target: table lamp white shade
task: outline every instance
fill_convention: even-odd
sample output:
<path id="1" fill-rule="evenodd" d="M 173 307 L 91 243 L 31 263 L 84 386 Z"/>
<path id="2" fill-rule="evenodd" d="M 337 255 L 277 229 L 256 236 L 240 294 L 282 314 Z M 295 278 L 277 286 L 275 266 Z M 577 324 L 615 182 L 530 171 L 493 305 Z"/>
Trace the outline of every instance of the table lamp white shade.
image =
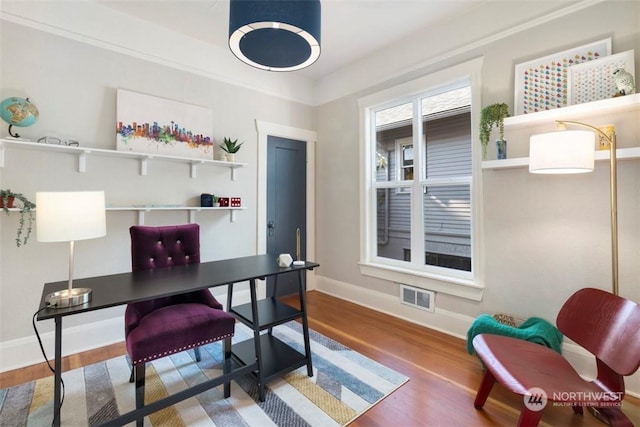
<path id="1" fill-rule="evenodd" d="M 50 293 L 45 298 L 45 303 L 52 308 L 63 308 L 83 304 L 90 301 L 92 290 L 88 288 L 73 288 L 74 246 L 76 240 L 83 240 L 106 236 L 106 223 L 105 196 L 103 191 L 81 191 L 77 192 L 36 192 L 36 218 L 37 240 L 41 242 L 69 242 L 68 286 L 66 290 L 62 290 Z"/>
<path id="2" fill-rule="evenodd" d="M 77 192 L 36 192 L 36 218 L 37 240 L 41 242 L 65 242 L 89 239 L 106 236 L 106 228 L 105 197 L 103 191 L 81 191 Z"/>
<path id="3" fill-rule="evenodd" d="M 595 135 L 593 131 L 567 130 L 534 135 L 530 137 L 529 171 L 533 173 L 544 174 L 564 174 L 592 172 L 594 168 L 595 142 Z"/>

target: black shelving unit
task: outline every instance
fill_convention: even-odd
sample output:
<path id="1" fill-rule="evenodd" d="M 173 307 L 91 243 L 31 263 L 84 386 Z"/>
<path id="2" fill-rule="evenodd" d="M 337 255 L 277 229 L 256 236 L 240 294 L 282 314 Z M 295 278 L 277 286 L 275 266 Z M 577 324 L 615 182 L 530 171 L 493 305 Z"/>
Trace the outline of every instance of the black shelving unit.
<path id="1" fill-rule="evenodd" d="M 275 288 L 272 296 L 260 300 L 256 299 L 256 279 L 250 279 L 249 283 L 252 302 L 232 307 L 233 284 L 229 285 L 228 291 L 227 308 L 238 320 L 253 330 L 254 338 L 232 345 L 232 359 L 243 366 L 257 364 L 257 369 L 252 372 L 258 383 L 260 401 L 264 401 L 266 383 L 287 373 L 306 365 L 308 376 L 313 376 L 305 297 L 306 288 L 305 279 L 306 270 L 311 270 L 319 264 L 307 262 L 303 265 L 280 268 L 272 274 L 276 277 L 276 285 L 278 275 L 294 271 L 298 273 L 300 309 L 293 307 L 281 302 L 275 298 Z M 300 352 L 283 342 L 272 334 L 272 327 L 297 319 L 301 319 L 305 348 L 304 353 Z"/>

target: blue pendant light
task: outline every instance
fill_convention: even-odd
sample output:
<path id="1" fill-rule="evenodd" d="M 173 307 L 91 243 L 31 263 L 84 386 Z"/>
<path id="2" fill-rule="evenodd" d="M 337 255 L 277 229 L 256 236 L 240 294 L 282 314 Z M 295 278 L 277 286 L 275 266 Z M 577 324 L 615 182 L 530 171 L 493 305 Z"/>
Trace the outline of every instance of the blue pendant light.
<path id="1" fill-rule="evenodd" d="M 257 68 L 272 71 L 295 71 L 306 67 L 314 63 L 320 55 L 321 11 L 320 0 L 230 0 L 229 45 L 232 52 L 242 61 Z"/>

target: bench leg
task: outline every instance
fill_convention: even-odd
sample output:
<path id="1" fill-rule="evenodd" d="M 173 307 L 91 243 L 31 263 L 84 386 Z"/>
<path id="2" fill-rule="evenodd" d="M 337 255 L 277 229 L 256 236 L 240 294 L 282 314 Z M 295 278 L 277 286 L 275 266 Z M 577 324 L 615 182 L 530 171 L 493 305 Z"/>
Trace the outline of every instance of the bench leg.
<path id="1" fill-rule="evenodd" d="M 484 405 L 487 399 L 492 388 L 496 381 L 492 373 L 487 369 L 484 374 L 482 381 L 478 389 L 474 403 L 474 407 L 477 409 L 481 409 Z"/>

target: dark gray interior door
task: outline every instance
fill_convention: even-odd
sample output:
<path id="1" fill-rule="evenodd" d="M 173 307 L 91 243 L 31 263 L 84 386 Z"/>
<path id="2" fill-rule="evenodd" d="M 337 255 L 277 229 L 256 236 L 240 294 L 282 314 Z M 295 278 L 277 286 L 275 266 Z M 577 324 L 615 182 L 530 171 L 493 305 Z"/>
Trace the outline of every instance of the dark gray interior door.
<path id="1" fill-rule="evenodd" d="M 268 136 L 267 143 L 267 253 L 274 254 L 288 253 L 296 260 L 296 230 L 300 229 L 300 260 L 306 260 L 306 142 L 271 136 Z M 286 295 L 298 292 L 297 274 L 286 274 L 278 276 L 277 291 L 276 296 Z M 267 295 L 272 295 L 275 278 L 269 278 L 267 282 Z"/>

